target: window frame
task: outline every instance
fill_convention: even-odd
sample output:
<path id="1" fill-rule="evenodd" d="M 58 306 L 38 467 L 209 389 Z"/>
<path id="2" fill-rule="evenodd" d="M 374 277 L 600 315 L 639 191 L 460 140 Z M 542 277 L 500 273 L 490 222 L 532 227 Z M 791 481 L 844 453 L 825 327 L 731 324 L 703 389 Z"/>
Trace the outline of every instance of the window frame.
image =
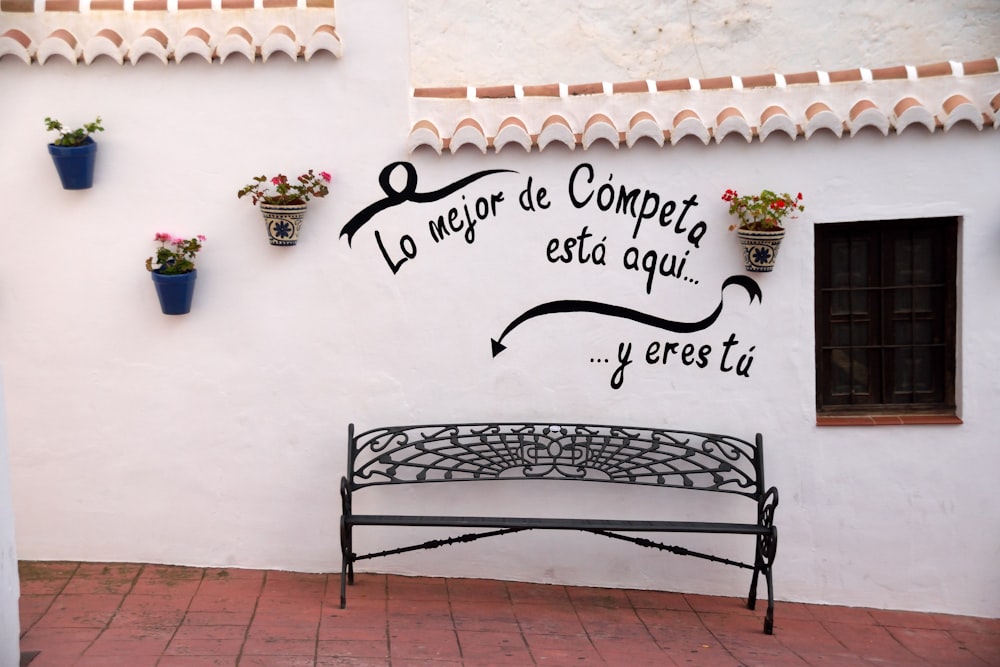
<path id="1" fill-rule="evenodd" d="M 908 417 L 915 423 L 961 423 L 957 416 L 956 381 L 958 367 L 958 242 L 961 221 L 957 215 L 906 219 L 828 223 L 816 225 L 814 244 L 814 304 L 817 420 L 822 424 L 907 423 Z M 929 350 L 932 361 L 937 357 L 931 376 L 936 395 L 933 401 L 892 402 L 890 395 L 894 374 L 892 350 L 901 346 L 893 343 L 886 327 L 893 323 L 893 313 L 886 306 L 891 290 L 915 286 L 930 287 L 938 302 L 933 304 L 930 325 L 940 339 L 931 344 L 907 343 L 901 347 L 942 348 L 940 356 Z M 833 332 L 835 324 L 854 323 L 855 311 L 849 307 L 847 317 L 838 322 L 831 306 L 833 290 L 862 291 L 874 298 L 878 312 L 870 317 L 874 324 L 868 332 L 864 346 L 854 340 L 834 345 Z M 906 238 L 932 238 L 931 268 L 936 276 L 928 285 L 893 281 L 891 243 Z M 867 388 L 877 393 L 866 400 L 862 391 L 856 401 L 853 387 L 846 403 L 833 395 L 833 363 L 826 354 L 836 349 L 854 349 L 869 348 Z M 830 274 L 834 242 L 868 240 L 871 251 L 865 261 L 868 278 L 876 277 L 876 285 L 834 287 Z M 929 321 L 911 309 L 909 315 L 911 321 Z"/>

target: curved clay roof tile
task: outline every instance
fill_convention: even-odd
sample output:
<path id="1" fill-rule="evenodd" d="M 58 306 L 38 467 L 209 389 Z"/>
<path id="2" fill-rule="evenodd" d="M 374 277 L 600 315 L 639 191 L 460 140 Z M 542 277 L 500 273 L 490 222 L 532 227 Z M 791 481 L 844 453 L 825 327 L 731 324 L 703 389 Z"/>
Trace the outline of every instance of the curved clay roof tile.
<path id="1" fill-rule="evenodd" d="M 983 126 L 983 115 L 976 107 L 969 98 L 960 94 L 954 94 L 944 101 L 942 108 L 945 114 L 945 119 L 943 125 L 945 131 L 950 130 L 957 122 L 967 121 L 974 125 L 977 129 L 981 130 Z"/>
<path id="2" fill-rule="evenodd" d="M 871 99 L 862 99 L 853 105 L 849 113 L 846 123 L 852 137 L 865 127 L 873 127 L 886 136 L 890 128 L 890 120 Z"/>
<path id="3" fill-rule="evenodd" d="M 551 143 L 555 141 L 566 145 L 570 150 L 574 150 L 577 143 L 577 139 L 568 121 L 562 116 L 558 114 L 554 114 L 547 117 L 543 123 L 542 128 L 537 140 L 539 147 L 542 151 Z"/>
<path id="4" fill-rule="evenodd" d="M 190 55 L 197 55 L 202 57 L 208 62 L 212 62 L 213 52 L 210 33 L 199 27 L 195 27 L 188 30 L 181 38 L 178 42 L 174 50 L 174 57 L 177 62 L 181 62 L 186 57 Z"/>
<path id="5" fill-rule="evenodd" d="M 72 33 L 64 29 L 58 29 L 54 31 L 43 40 L 36 51 L 36 56 L 39 62 L 43 64 L 54 55 L 62 56 L 72 63 L 76 64 L 83 50 L 79 48 L 78 40 Z"/>
<path id="6" fill-rule="evenodd" d="M 710 140 L 710 134 L 706 126 L 697 113 L 691 109 L 683 109 L 674 116 L 673 123 L 673 129 L 671 130 L 670 137 L 671 144 L 674 145 L 687 136 L 693 136 L 701 140 L 703 144 L 707 145 Z"/>
<path id="7" fill-rule="evenodd" d="M 89 65 L 98 57 L 103 56 L 109 57 L 120 65 L 124 63 L 124 57 L 127 50 L 123 46 L 124 38 L 112 29 L 103 29 L 87 42 L 83 49 L 83 58 L 85 63 Z"/>
<path id="8" fill-rule="evenodd" d="M 309 61 L 314 54 L 319 51 L 326 51 L 337 57 L 342 56 L 342 44 L 339 36 L 334 26 L 326 24 L 317 27 L 309 39 L 305 46 L 304 55 L 306 61 Z"/>
<path id="9" fill-rule="evenodd" d="M 165 64 L 168 62 L 169 52 L 168 50 L 169 40 L 166 34 L 159 30 L 154 28 L 149 28 L 140 37 L 133 41 L 128 52 L 128 58 L 133 66 L 143 57 L 147 55 L 151 55 L 155 57 Z"/>
<path id="10" fill-rule="evenodd" d="M 293 62 L 297 59 L 298 51 L 298 47 L 296 41 L 296 36 L 292 29 L 285 25 L 277 25 L 271 31 L 261 44 L 260 49 L 262 59 L 265 63 L 270 56 L 276 52 L 285 53 Z"/>
<path id="11" fill-rule="evenodd" d="M 417 148 L 421 146 L 428 146 L 433 149 L 440 155 L 444 146 L 439 130 L 434 124 L 426 120 L 421 120 L 414 124 L 409 135 L 408 145 L 408 149 L 411 153 Z"/>
<path id="12" fill-rule="evenodd" d="M 894 105 L 893 110 L 895 128 L 897 133 L 901 132 L 907 127 L 912 124 L 919 124 L 925 126 L 930 132 L 934 132 L 936 124 L 933 114 L 920 103 L 916 98 L 909 96 L 901 99 Z"/>
<path id="13" fill-rule="evenodd" d="M 485 154 L 489 143 L 485 133 L 481 124 L 473 118 L 464 118 L 457 125 L 454 132 L 452 134 L 449 149 L 453 154 L 458 151 L 461 147 L 468 144 L 477 147 L 481 152 Z"/>
<path id="14" fill-rule="evenodd" d="M 627 146 L 631 148 L 636 142 L 643 138 L 648 138 L 655 142 L 658 146 L 662 147 L 665 140 L 664 131 L 651 113 L 647 111 L 640 111 L 633 115 L 629 122 L 629 127 L 626 133 L 626 140 Z"/>
<path id="15" fill-rule="evenodd" d="M 720 112 L 716 117 L 716 124 L 715 137 L 716 143 L 720 143 L 727 135 L 734 133 L 743 136 L 748 143 L 752 141 L 753 135 L 753 131 L 743 114 L 737 107 L 727 107 Z"/>
<path id="16" fill-rule="evenodd" d="M 794 139 L 827 129 L 838 138 L 872 127 L 886 136 L 891 128 L 899 132 L 915 123 L 934 131 L 939 126 L 947 130 L 964 120 L 980 129 L 987 125 L 1000 130 L 1000 57 L 917 66 L 907 65 L 870 69 L 859 67 L 830 72 L 816 71 L 789 74 L 771 73 L 753 76 L 605 83 L 526 85 L 518 84 L 475 89 L 460 87 L 415 89 L 410 100 L 413 119 L 432 118 L 438 123 L 473 113 L 483 123 L 497 131 L 495 136 L 484 134 L 486 145 L 497 149 L 514 142 L 529 150 L 532 143 L 543 149 L 554 140 L 572 149 L 579 145 L 588 147 L 600 139 L 630 147 L 643 138 L 672 145 L 692 135 L 706 144 L 714 137 L 717 143 L 733 132 L 751 140 L 755 134 L 762 141 L 777 131 Z M 935 113 L 917 99 L 924 96 L 943 101 Z M 451 138 L 426 135 L 426 141 L 448 147 Z M 525 128 L 540 127 L 538 135 Z"/>
<path id="17" fill-rule="evenodd" d="M 526 152 L 530 152 L 533 141 L 526 125 L 521 119 L 515 116 L 509 116 L 500 123 L 495 137 L 493 141 L 494 150 L 499 151 L 508 144 L 513 144 L 520 145 Z"/>
<path id="18" fill-rule="evenodd" d="M 618 148 L 621 140 L 619 133 L 610 117 L 602 113 L 598 113 L 590 117 L 585 124 L 582 140 L 583 149 L 587 150 L 596 140 L 604 140 L 608 142 L 616 149 Z"/>
<path id="19" fill-rule="evenodd" d="M 804 131 L 806 139 L 810 138 L 812 134 L 821 129 L 826 129 L 830 131 L 839 138 L 843 135 L 843 122 L 837 114 L 824 102 L 815 102 L 808 106 L 805 113 L 806 119 Z"/>
<path id="20" fill-rule="evenodd" d="M 762 112 L 760 120 L 760 126 L 758 130 L 758 135 L 761 141 L 765 140 L 768 136 L 774 132 L 785 132 L 793 141 L 797 138 L 799 131 L 797 126 L 794 121 L 788 113 L 783 107 L 776 105 L 771 105 Z"/>
<path id="21" fill-rule="evenodd" d="M 21 60 L 26 64 L 30 65 L 32 54 L 29 50 L 32 43 L 30 37 L 25 33 L 16 29 L 11 29 L 0 34 L 0 60 L 6 55 L 13 55 Z"/>
<path id="22" fill-rule="evenodd" d="M 234 26 L 229 29 L 216 48 L 216 52 L 221 62 L 223 62 L 231 55 L 235 53 L 242 54 L 249 62 L 254 62 L 256 55 L 252 35 L 244 28 L 240 26 Z"/>

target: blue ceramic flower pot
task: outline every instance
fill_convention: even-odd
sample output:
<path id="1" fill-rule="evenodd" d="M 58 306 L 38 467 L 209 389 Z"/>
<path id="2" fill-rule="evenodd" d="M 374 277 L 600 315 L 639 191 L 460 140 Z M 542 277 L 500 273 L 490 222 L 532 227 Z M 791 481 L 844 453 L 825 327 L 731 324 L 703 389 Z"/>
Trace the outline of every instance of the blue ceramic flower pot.
<path id="1" fill-rule="evenodd" d="M 154 271 L 151 274 L 157 293 L 163 314 L 176 315 L 185 314 L 190 311 L 192 302 L 197 270 L 186 273 L 170 275 Z"/>
<path id="2" fill-rule="evenodd" d="M 48 149 L 61 180 L 64 189 L 72 190 L 87 189 L 92 186 L 97 149 L 97 145 L 91 137 L 87 137 L 83 144 L 75 146 L 61 146 L 49 143 Z"/>

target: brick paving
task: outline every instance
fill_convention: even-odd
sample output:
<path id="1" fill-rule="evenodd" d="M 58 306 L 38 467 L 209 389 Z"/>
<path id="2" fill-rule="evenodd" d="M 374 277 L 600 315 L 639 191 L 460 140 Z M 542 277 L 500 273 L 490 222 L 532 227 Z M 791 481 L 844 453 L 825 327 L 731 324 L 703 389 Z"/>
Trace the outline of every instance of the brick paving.
<path id="1" fill-rule="evenodd" d="M 1000 619 L 777 602 L 773 637 L 762 634 L 762 606 L 750 612 L 741 599 L 654 591 L 605 589 L 467 579 L 359 574 L 345 610 L 339 609 L 339 574 L 305 574 L 276 571 L 68 562 L 21 562 L 21 658 L 34 667 L 457 667 L 607 665 L 628 667 L 871 666 L 1000 666 Z"/>

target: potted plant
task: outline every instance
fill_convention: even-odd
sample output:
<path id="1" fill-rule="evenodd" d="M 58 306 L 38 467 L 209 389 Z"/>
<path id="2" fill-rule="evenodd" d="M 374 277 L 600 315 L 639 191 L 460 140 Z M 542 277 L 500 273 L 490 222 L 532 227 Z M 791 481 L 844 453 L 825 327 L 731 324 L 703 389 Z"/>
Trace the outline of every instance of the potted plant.
<path id="1" fill-rule="evenodd" d="M 739 222 L 729 226 L 730 231 L 736 229 L 742 245 L 746 271 L 755 272 L 768 272 L 773 269 L 779 245 L 786 231 L 782 225 L 782 219 L 794 219 L 796 212 L 804 211 L 803 196 L 801 192 L 795 197 L 787 193 L 778 194 L 766 189 L 755 195 L 739 195 L 735 190 L 727 189 L 721 198 L 729 203 L 729 214 L 738 216 Z"/>
<path id="2" fill-rule="evenodd" d="M 47 130 L 59 133 L 57 139 L 47 146 L 65 190 L 86 189 L 92 187 L 97 148 L 96 141 L 89 135 L 105 129 L 101 126 L 101 119 L 98 115 L 95 121 L 71 131 L 65 129 L 60 121 L 46 117 L 45 122 Z"/>
<path id="3" fill-rule="evenodd" d="M 238 199 L 249 195 L 254 206 L 259 203 L 271 245 L 280 246 L 289 246 L 296 245 L 301 225 L 310 199 L 325 197 L 329 192 L 327 185 L 331 180 L 331 175 L 327 172 L 320 172 L 317 176 L 312 168 L 292 182 L 282 173 L 269 179 L 263 175 L 254 178 L 252 183 L 239 190 Z"/>
<path id="4" fill-rule="evenodd" d="M 163 313 L 170 315 L 186 314 L 190 311 L 197 272 L 194 263 L 195 256 L 202 248 L 205 236 L 201 235 L 188 239 L 172 236 L 166 233 L 157 233 L 153 239 L 161 244 L 154 257 L 147 258 L 146 267 L 151 273 Z"/>

